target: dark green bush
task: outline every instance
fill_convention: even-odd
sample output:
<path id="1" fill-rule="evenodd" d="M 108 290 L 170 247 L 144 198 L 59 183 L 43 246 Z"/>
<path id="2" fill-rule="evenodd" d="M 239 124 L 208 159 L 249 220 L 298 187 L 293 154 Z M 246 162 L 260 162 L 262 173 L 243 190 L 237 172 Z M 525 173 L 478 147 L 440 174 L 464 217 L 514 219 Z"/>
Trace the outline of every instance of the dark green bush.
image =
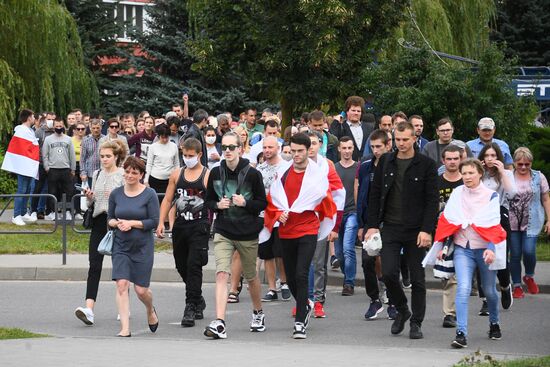
<path id="1" fill-rule="evenodd" d="M 17 188 L 17 181 L 12 173 L 0 169 L 0 194 L 12 194 L 16 192 Z M 0 145 L 0 166 L 2 165 L 4 158 L 5 148 Z"/>

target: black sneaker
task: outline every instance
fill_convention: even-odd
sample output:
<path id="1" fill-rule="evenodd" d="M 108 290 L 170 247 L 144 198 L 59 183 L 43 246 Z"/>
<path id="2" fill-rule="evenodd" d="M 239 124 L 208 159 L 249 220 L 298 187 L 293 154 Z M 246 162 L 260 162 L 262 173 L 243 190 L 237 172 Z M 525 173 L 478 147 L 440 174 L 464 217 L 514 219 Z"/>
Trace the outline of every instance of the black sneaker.
<path id="1" fill-rule="evenodd" d="M 501 289 L 501 302 L 503 309 L 507 310 L 508 309 L 512 306 L 513 302 L 512 292 L 512 288 L 509 284 L 508 287 L 502 288 Z"/>
<path id="2" fill-rule="evenodd" d="M 410 327 L 410 333 L 409 335 L 410 339 L 423 339 L 423 334 L 421 330 L 421 325 L 415 322 L 411 322 Z"/>
<path id="3" fill-rule="evenodd" d="M 490 325 L 490 329 L 488 333 L 490 339 L 493 340 L 500 340 L 502 336 L 499 324 L 497 323 L 491 323 Z"/>
<path id="4" fill-rule="evenodd" d="M 334 270 L 340 269 L 340 262 L 336 256 L 332 255 L 330 260 L 331 268 Z"/>
<path id="5" fill-rule="evenodd" d="M 307 335 L 306 334 L 306 329 L 303 323 L 297 322 L 295 322 L 294 326 L 293 333 L 292 337 L 295 339 L 306 339 Z"/>
<path id="6" fill-rule="evenodd" d="M 395 320 L 397 317 L 398 313 L 396 307 L 393 305 L 389 305 L 387 309 L 388 319 L 391 320 Z"/>
<path id="7" fill-rule="evenodd" d="M 398 312 L 398 313 L 391 327 L 391 334 L 396 335 L 401 333 L 404 329 L 406 321 L 412 316 L 411 312 L 407 309 L 404 313 Z"/>
<path id="8" fill-rule="evenodd" d="M 206 303 L 204 297 L 201 296 L 201 301 L 197 306 L 196 304 L 195 316 L 195 320 L 202 320 L 204 317 L 203 311 L 204 311 L 206 307 Z"/>
<path id="9" fill-rule="evenodd" d="M 411 280 L 407 278 L 403 278 L 402 280 L 402 284 L 403 288 L 408 289 L 409 289 L 413 286 L 412 285 L 410 281 Z"/>
<path id="10" fill-rule="evenodd" d="M 374 301 L 371 301 L 370 305 L 367 311 L 364 316 L 367 320 L 373 320 L 377 318 L 378 314 L 382 312 L 383 310 L 383 306 L 379 299 Z"/>
<path id="11" fill-rule="evenodd" d="M 272 290 L 269 290 L 266 294 L 261 300 L 263 302 L 270 302 L 278 300 L 278 296 L 276 291 Z"/>
<path id="12" fill-rule="evenodd" d="M 182 320 L 181 321 L 181 326 L 186 327 L 191 327 L 195 326 L 196 306 L 192 303 L 188 303 L 185 308 Z"/>
<path id="13" fill-rule="evenodd" d="M 455 328 L 456 326 L 456 317 L 452 315 L 446 315 L 443 320 L 443 328 Z"/>
<path id="14" fill-rule="evenodd" d="M 467 340 L 463 332 L 459 331 L 457 331 L 456 336 L 452 343 L 451 344 L 452 347 L 457 349 L 466 348 L 467 348 Z"/>
<path id="15" fill-rule="evenodd" d="M 289 301 L 291 298 L 291 293 L 289 288 L 287 284 L 286 283 L 282 283 L 281 286 L 281 297 L 283 301 Z"/>
<path id="16" fill-rule="evenodd" d="M 489 314 L 488 305 L 486 300 L 483 300 L 482 306 L 479 312 L 479 316 L 489 316 Z"/>

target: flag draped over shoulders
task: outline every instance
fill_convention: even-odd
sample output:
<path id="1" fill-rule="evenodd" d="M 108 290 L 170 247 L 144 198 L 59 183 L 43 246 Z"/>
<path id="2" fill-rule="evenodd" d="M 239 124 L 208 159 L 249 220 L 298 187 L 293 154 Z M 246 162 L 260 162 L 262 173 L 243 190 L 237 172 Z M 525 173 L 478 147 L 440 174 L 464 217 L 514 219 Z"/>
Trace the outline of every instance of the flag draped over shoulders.
<path id="1" fill-rule="evenodd" d="M 13 173 L 38 179 L 39 163 L 39 156 L 40 154 L 38 141 L 33 130 L 25 125 L 18 125 L 15 129 L 14 135 L 10 141 L 4 159 L 1 169 Z"/>
<path id="2" fill-rule="evenodd" d="M 461 207 L 463 198 L 464 186 L 460 186 L 454 189 L 439 219 L 434 240 L 434 244 L 423 262 L 424 265 L 433 264 L 438 251 L 442 249 L 442 243 L 448 237 L 453 235 L 462 228 L 464 229 L 470 226 L 477 232 L 482 239 L 495 245 L 495 260 L 488 268 L 494 270 L 502 269 L 506 267 L 506 232 L 500 224 L 500 206 L 498 194 L 494 193 L 488 203 L 470 220 L 466 219 Z"/>
<path id="3" fill-rule="evenodd" d="M 301 213 L 305 211 L 315 211 L 318 216 L 320 221 L 319 238 L 327 237 L 334 225 L 336 218 L 337 207 L 333 199 L 328 178 L 328 165 L 325 167 L 319 165 L 313 161 L 309 160 L 304 176 L 298 197 L 289 208 L 288 201 L 284 187 L 283 178 L 289 169 L 293 169 L 292 164 L 287 164 L 282 166 L 277 173 L 277 177 L 271 186 L 267 198 L 268 203 L 265 210 L 264 223 L 264 227 L 260 234 L 259 243 L 266 242 L 269 238 L 274 225 L 278 220 L 281 214 L 286 211 L 296 213 Z"/>

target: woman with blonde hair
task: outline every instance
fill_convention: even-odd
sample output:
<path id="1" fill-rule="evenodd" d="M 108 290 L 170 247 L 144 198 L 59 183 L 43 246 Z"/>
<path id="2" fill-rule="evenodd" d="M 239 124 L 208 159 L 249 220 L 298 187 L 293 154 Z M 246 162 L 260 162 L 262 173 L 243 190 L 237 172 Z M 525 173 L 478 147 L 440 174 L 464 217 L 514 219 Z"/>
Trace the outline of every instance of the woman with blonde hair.
<path id="1" fill-rule="evenodd" d="M 99 254 L 97 250 L 99 244 L 107 232 L 107 217 L 109 198 L 111 192 L 125 183 L 123 177 L 124 171 L 120 167 L 125 158 L 126 150 L 123 144 L 117 140 L 104 142 L 100 147 L 99 152 L 101 163 L 101 168 L 93 173 L 91 188 L 84 190 L 89 208 L 93 207 L 91 234 L 89 240 L 89 267 L 85 300 L 85 307 L 78 307 L 75 311 L 76 317 L 86 324 L 90 326 L 94 324 L 94 308 L 97 296 L 99 283 L 101 276 L 104 255 Z"/>
<path id="2" fill-rule="evenodd" d="M 514 298 L 524 298 L 524 292 L 522 286 L 522 280 L 526 284 L 528 292 L 532 294 L 539 294 L 539 288 L 534 279 L 536 262 L 536 241 L 541 230 L 550 235 L 550 208 L 549 185 L 547 179 L 543 173 L 532 169 L 533 155 L 527 147 L 519 147 L 514 153 L 513 159 L 514 163 L 514 175 L 517 188 L 516 196 L 510 201 L 510 223 L 511 227 L 510 248 L 510 267 L 512 279 Z M 525 276 L 521 277 L 522 270 L 521 265 L 522 257 L 525 270 Z M 545 213 L 547 219 L 545 223 Z"/>
<path id="3" fill-rule="evenodd" d="M 249 158 L 250 154 L 249 135 L 247 130 L 243 126 L 239 126 L 234 129 L 234 132 L 238 134 L 241 142 L 242 150 L 242 158 L 245 158 L 250 160 Z"/>

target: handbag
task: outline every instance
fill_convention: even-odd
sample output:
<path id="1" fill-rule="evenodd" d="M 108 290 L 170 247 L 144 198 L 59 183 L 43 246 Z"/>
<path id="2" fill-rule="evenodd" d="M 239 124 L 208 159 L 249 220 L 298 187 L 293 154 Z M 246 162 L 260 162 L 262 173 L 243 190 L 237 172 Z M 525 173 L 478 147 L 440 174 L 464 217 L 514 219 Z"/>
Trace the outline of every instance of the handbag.
<path id="1" fill-rule="evenodd" d="M 455 272 L 454 263 L 454 244 L 453 237 L 451 236 L 446 239 L 446 240 L 443 246 L 443 256 L 442 260 L 437 259 L 433 269 L 434 277 L 442 279 L 450 279 Z"/>
<path id="2" fill-rule="evenodd" d="M 85 229 L 91 229 L 93 225 L 93 215 L 95 204 L 95 202 L 92 202 L 92 203 L 86 210 L 83 216 L 83 222 L 82 224 Z M 96 182 L 101 171 L 101 168 L 97 171 L 96 178 Z"/>
<path id="3" fill-rule="evenodd" d="M 112 254 L 112 250 L 114 239 L 114 230 L 109 230 L 98 245 L 98 253 L 103 254 L 101 255 L 111 256 Z"/>

